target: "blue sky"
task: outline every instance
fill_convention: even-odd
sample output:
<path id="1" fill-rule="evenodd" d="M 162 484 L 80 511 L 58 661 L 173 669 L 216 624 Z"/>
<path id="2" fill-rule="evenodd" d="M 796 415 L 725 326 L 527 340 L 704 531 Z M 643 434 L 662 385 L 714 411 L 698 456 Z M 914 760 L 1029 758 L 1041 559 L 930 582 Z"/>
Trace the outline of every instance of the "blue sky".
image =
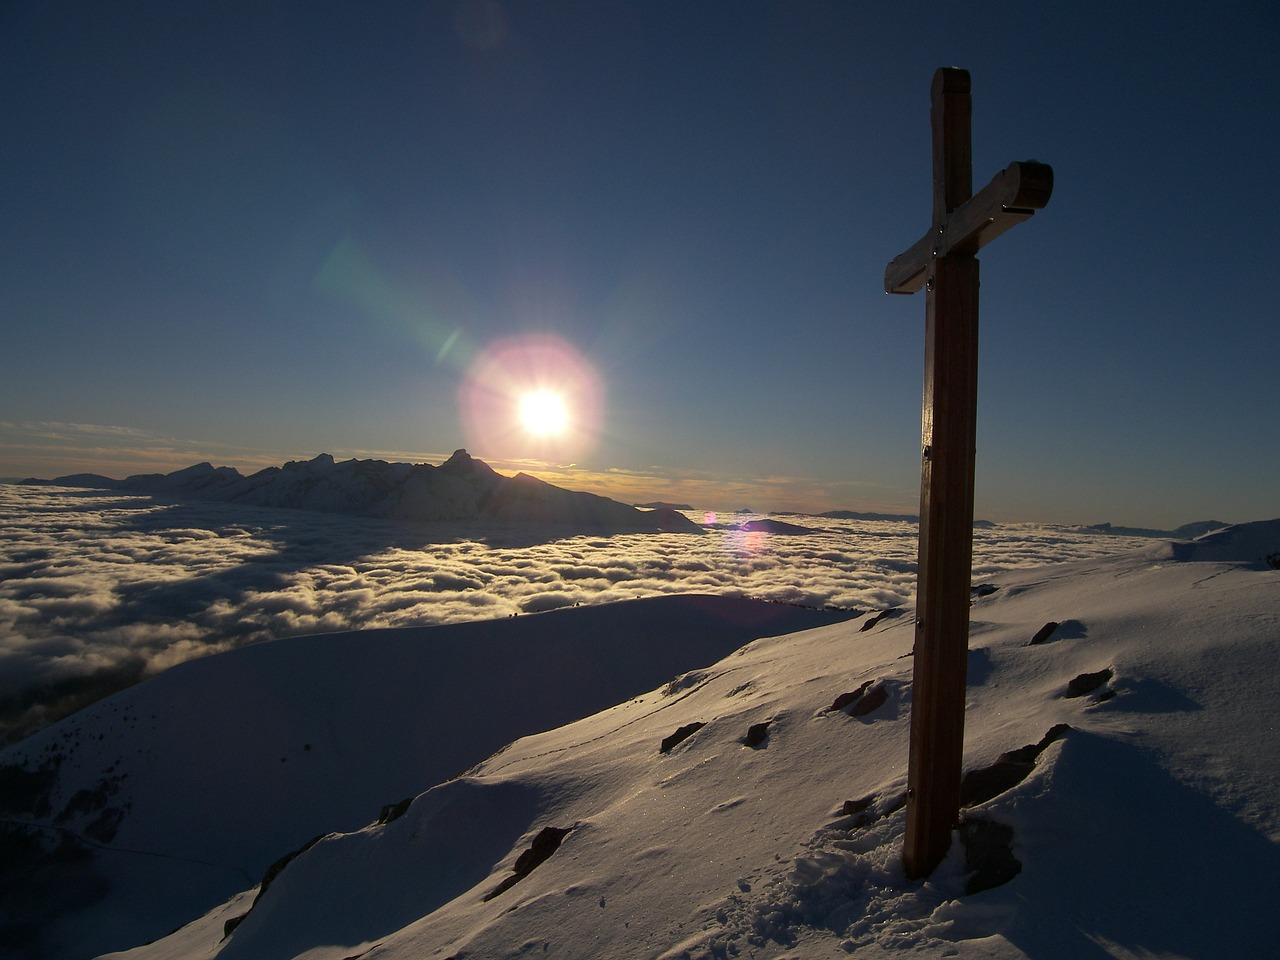
<path id="1" fill-rule="evenodd" d="M 977 514 L 997 519 L 1172 525 L 1196 519 L 1250 520 L 1276 515 L 1280 446 L 1275 440 L 1277 266 L 1263 240 L 1280 217 L 1275 167 L 1279 135 L 1269 47 L 1280 28 L 1275 4 L 596 3 L 27 3 L 0 7 L 0 317 L 0 476 L 166 471 L 205 459 L 246 469 L 322 453 L 438 462 L 459 446 L 495 465 L 629 500 L 676 499 L 714 508 L 915 510 L 925 300 L 882 293 L 883 267 L 928 227 L 930 204 L 929 82 L 938 65 L 961 65 L 973 74 L 975 189 L 1014 159 L 1051 163 L 1057 180 L 1048 209 L 983 250 Z M 559 440 L 529 436 L 499 418 L 495 379 L 568 378 L 578 431 Z"/>

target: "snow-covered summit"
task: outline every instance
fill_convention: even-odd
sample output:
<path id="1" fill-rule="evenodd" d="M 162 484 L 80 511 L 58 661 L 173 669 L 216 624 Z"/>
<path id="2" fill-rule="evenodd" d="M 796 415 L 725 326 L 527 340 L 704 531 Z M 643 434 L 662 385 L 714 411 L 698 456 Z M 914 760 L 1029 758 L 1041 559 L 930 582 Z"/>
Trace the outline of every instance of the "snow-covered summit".
<path id="1" fill-rule="evenodd" d="M 465 448 L 458 448 L 445 462 L 440 465 L 440 469 L 457 474 L 472 474 L 480 476 L 491 476 L 495 473 L 489 465 L 471 456 Z"/>
<path id="2" fill-rule="evenodd" d="M 701 528 L 675 510 L 642 510 L 601 496 L 557 487 L 522 473 L 508 478 L 460 448 L 440 466 L 357 459 L 337 461 L 329 454 L 264 469 L 246 477 L 233 468 L 201 463 L 166 475 L 144 474 L 117 481 L 83 474 L 55 479 L 53 484 L 93 486 L 161 496 L 220 501 L 262 506 L 418 521 L 451 521 L 544 526 L 562 531 L 603 534 L 640 532 L 701 533 Z"/>
<path id="3" fill-rule="evenodd" d="M 1276 568 L 1280 566 L 1280 519 L 1225 527 L 1189 540 L 1171 542 L 1167 547 L 1172 559 L 1184 561 L 1219 562 L 1254 564 Z"/>

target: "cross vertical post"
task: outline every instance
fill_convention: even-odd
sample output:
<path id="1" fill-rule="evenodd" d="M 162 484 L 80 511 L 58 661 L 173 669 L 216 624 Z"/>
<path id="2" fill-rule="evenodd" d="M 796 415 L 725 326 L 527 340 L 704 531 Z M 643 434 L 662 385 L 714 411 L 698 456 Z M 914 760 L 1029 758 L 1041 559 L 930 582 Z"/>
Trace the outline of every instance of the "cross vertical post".
<path id="1" fill-rule="evenodd" d="M 931 91 L 933 166 L 933 225 L 924 237 L 886 267 L 885 292 L 910 293 L 926 288 L 926 334 L 922 424 L 922 456 L 916 626 L 904 865 L 912 879 L 930 874 L 946 855 L 959 814 L 967 667 L 976 435 L 979 267 L 976 250 L 1047 204 L 1052 188 L 1052 168 L 1034 161 L 1011 164 L 976 196 L 972 193 L 970 76 L 964 69 L 942 68 L 935 73 Z"/>

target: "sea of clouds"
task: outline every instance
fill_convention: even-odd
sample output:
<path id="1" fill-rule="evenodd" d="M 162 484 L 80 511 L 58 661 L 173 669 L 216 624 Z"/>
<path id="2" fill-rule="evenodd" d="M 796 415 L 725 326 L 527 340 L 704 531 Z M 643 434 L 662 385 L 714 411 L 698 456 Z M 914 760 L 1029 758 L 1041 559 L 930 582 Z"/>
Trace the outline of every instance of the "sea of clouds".
<path id="1" fill-rule="evenodd" d="M 291 635 L 501 617 L 670 592 L 733 594 L 809 606 L 881 609 L 913 601 L 918 531 L 914 523 L 789 517 L 812 532 L 790 535 L 714 528 L 704 535 L 677 534 L 556 537 L 527 530 L 468 530 L 443 524 L 411 523 L 207 502 L 169 503 L 104 491 L 0 484 L 0 715 L 0 730 L 40 698 L 28 693 L 95 676 L 106 677 L 103 693 L 187 659 L 261 640 Z M 1126 549 L 1137 541 L 1028 525 L 1000 525 L 975 531 L 974 581 L 1000 570 L 1082 558 Z"/>

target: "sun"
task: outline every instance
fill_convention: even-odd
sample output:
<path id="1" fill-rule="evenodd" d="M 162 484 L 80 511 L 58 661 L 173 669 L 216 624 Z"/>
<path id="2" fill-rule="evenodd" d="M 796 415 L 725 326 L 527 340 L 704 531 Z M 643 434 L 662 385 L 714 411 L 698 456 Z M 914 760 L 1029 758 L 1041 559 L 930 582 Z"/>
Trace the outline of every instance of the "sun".
<path id="1" fill-rule="evenodd" d="M 547 437 L 558 436 L 565 432 L 569 424 L 569 412 L 563 395 L 551 389 L 540 389 L 521 394 L 518 403 L 518 420 L 529 435 Z"/>
<path id="2" fill-rule="evenodd" d="M 498 340 L 481 351 L 471 363 L 458 388 L 460 420 L 467 446 L 497 456 L 566 464 L 580 461 L 600 442 L 605 409 L 603 381 L 593 364 L 569 342 L 550 334 L 527 334 Z"/>

